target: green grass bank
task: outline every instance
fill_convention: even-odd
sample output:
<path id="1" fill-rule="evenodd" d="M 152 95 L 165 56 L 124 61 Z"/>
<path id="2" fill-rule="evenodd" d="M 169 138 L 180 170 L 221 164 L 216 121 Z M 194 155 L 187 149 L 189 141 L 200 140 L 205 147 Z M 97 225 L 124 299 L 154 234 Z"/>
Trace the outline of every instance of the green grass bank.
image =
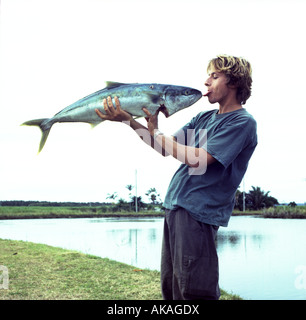
<path id="1" fill-rule="evenodd" d="M 24 219 L 47 218 L 82 218 L 115 217 L 164 217 L 164 211 L 141 211 L 137 213 L 130 211 L 124 211 L 112 212 L 102 207 L 62 207 L 18 206 L 0 206 L 0 219 Z M 244 212 L 238 211 L 234 211 L 232 215 L 259 215 L 263 213 L 260 211 L 248 211 Z"/>
<path id="2" fill-rule="evenodd" d="M 28 242 L 7 240 L 0 239 L 0 265 L 8 267 L 9 277 L 9 289 L 0 289 L 0 300 L 161 300 L 160 285 L 160 272 L 139 269 L 132 266 L 106 259 L 73 251 L 45 245 Z M 222 290 L 221 300 L 240 300 L 239 296 L 226 293 Z"/>
<path id="3" fill-rule="evenodd" d="M 164 215 L 163 212 L 151 211 L 142 211 L 138 213 L 131 211 L 119 211 L 117 212 L 105 211 L 105 208 L 97 207 L 50 207 L 28 206 L 2 206 L 0 209 L 0 219 L 24 219 L 47 218 L 82 218 L 115 217 L 161 217 Z"/>
<path id="4" fill-rule="evenodd" d="M 268 218 L 293 219 L 305 219 L 306 217 L 306 206 L 297 206 L 293 207 L 285 206 L 278 206 L 276 207 L 265 209 L 263 211 L 263 217 Z"/>
<path id="5" fill-rule="evenodd" d="M 51 218 L 86 218 L 121 217 L 164 217 L 164 211 L 143 210 L 137 213 L 132 211 L 113 211 L 104 207 L 59 207 L 37 206 L 0 206 L 0 219 L 34 219 L 38 218 L 42 219 Z M 256 216 L 260 216 L 264 218 L 298 219 L 306 219 L 306 206 L 288 207 L 290 206 L 277 206 L 277 207 L 265 209 L 258 211 L 233 211 L 232 216 L 248 216 L 252 215 Z"/>

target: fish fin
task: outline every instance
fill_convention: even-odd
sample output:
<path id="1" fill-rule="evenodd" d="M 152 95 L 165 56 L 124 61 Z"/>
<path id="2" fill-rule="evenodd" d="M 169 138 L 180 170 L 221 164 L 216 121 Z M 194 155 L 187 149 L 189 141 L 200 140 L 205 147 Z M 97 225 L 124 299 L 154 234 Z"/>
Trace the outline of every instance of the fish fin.
<path id="1" fill-rule="evenodd" d="M 52 123 L 50 127 L 50 125 L 43 125 L 44 122 L 49 119 L 43 118 L 45 119 L 37 119 L 28 121 L 23 123 L 22 125 L 33 126 L 38 126 L 40 129 L 42 133 L 38 153 L 40 153 L 43 148 L 45 144 L 52 126 Z"/>
<path id="2" fill-rule="evenodd" d="M 126 83 L 122 83 L 109 81 L 106 81 L 106 88 L 108 89 L 112 89 L 120 86 L 127 85 Z"/>
<path id="3" fill-rule="evenodd" d="M 160 100 L 160 95 L 157 93 L 146 93 L 149 98 L 150 99 L 152 103 L 157 104 Z"/>

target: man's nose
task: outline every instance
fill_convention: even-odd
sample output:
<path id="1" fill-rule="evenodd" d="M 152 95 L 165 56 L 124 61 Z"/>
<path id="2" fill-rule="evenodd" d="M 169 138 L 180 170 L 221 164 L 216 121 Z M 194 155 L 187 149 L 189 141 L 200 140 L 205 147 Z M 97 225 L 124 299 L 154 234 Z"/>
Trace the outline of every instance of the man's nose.
<path id="1" fill-rule="evenodd" d="M 209 78 L 205 81 L 204 85 L 208 87 L 209 86 L 210 86 Z"/>

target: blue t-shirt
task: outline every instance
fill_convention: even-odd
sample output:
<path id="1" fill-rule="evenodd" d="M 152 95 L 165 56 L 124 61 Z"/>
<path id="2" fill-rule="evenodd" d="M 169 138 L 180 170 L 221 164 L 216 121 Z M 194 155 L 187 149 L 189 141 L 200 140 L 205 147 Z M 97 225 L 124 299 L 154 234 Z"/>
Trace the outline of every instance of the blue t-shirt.
<path id="1" fill-rule="evenodd" d="M 185 164 L 180 165 L 170 183 L 164 202 L 164 207 L 172 210 L 178 207 L 183 207 L 198 221 L 213 225 L 227 227 L 234 205 L 236 191 L 247 169 L 248 163 L 252 155 L 257 144 L 256 120 L 243 108 L 231 112 L 218 114 L 218 109 L 200 113 L 174 135 L 177 139 L 179 143 L 203 148 L 217 160 L 208 166 L 203 174 L 192 174 L 191 168 Z M 199 131 L 203 137 L 199 138 Z"/>

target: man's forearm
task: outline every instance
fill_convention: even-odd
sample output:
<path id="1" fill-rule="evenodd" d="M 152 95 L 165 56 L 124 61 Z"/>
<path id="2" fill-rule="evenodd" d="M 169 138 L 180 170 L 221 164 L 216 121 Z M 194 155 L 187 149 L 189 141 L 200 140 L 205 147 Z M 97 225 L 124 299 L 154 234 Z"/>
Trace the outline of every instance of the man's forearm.
<path id="1" fill-rule="evenodd" d="M 132 129 L 136 131 L 136 130 L 141 129 L 148 130 L 147 128 L 133 118 L 128 122 L 130 123 L 127 123 Z"/>
<path id="2" fill-rule="evenodd" d="M 161 144 L 155 139 L 151 136 L 149 130 L 144 126 L 140 123 L 134 119 L 132 119 L 129 121 L 123 122 L 125 123 L 131 127 L 138 135 L 143 141 L 159 153 L 164 156 L 168 156 L 170 154 L 166 152 L 162 144 L 161 142 Z"/>
<path id="3" fill-rule="evenodd" d="M 171 137 L 166 136 L 162 134 L 156 136 L 156 140 L 161 146 L 162 144 L 165 150 L 165 151 L 181 162 L 186 164 L 190 166 L 191 167 L 198 167 L 199 163 L 199 158 L 201 155 L 204 160 L 205 155 L 205 151 L 202 149 L 183 145 L 178 143 Z"/>
<path id="4" fill-rule="evenodd" d="M 177 142 L 171 137 L 166 136 L 162 134 L 162 133 L 156 136 L 156 140 L 161 146 L 162 144 L 165 151 L 181 162 L 186 164 L 192 168 L 196 168 L 200 170 L 197 171 L 204 173 L 206 170 L 207 166 L 211 164 L 216 161 L 207 151 L 202 148 L 198 148 L 181 144 Z"/>

